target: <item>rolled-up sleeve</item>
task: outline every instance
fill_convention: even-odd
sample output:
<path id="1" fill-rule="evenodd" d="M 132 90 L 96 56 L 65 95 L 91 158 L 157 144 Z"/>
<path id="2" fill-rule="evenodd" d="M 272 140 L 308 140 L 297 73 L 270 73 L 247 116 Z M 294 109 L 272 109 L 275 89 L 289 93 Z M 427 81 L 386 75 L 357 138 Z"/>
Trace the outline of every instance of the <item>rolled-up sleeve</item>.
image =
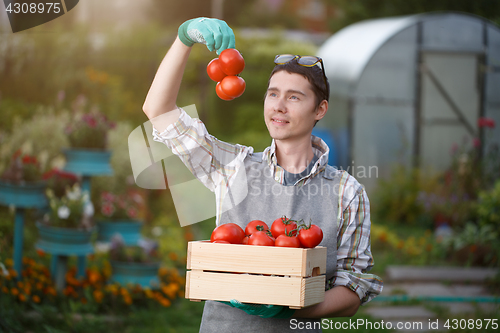
<path id="1" fill-rule="evenodd" d="M 370 215 L 370 206 L 367 194 L 362 186 L 350 176 L 346 172 L 342 180 L 339 202 L 341 211 L 339 215 L 339 219 L 337 239 L 337 270 L 334 276 L 329 282 L 327 288 L 332 288 L 336 286 L 345 286 L 356 293 L 364 304 L 380 294 L 383 288 L 383 281 L 376 275 L 367 273 L 373 267 L 374 261 L 371 251 L 370 238 L 370 230 L 371 226 Z"/>
<path id="2" fill-rule="evenodd" d="M 178 119 L 175 123 L 171 124 L 161 133 L 153 126 L 153 137 L 154 141 L 161 142 L 168 146 L 174 154 L 178 156 L 196 178 L 200 180 L 207 188 L 214 192 L 218 186 L 227 185 L 228 180 L 235 172 L 251 148 L 236 144 L 232 144 L 221 141 L 209 134 L 203 122 L 196 118 L 192 118 L 182 109 Z"/>

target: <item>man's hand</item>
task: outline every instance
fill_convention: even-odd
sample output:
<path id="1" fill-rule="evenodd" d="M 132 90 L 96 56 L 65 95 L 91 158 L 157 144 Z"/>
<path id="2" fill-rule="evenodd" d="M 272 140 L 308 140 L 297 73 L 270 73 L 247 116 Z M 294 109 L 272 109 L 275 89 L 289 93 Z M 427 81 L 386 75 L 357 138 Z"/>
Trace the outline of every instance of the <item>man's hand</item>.
<path id="1" fill-rule="evenodd" d="M 232 30 L 225 21 L 209 18 L 201 17 L 186 21 L 179 27 L 178 32 L 179 39 L 187 46 L 191 47 L 196 43 L 200 43 L 205 44 L 210 51 L 216 50 L 218 55 L 219 53 L 228 48 L 235 48 L 235 37 Z"/>
<path id="2" fill-rule="evenodd" d="M 251 315 L 256 315 L 262 318 L 290 318 L 294 313 L 296 311 L 284 306 L 274 305 L 250 304 L 246 303 L 242 303 L 236 300 L 232 300 L 229 302 L 220 302 L 242 310 Z"/>

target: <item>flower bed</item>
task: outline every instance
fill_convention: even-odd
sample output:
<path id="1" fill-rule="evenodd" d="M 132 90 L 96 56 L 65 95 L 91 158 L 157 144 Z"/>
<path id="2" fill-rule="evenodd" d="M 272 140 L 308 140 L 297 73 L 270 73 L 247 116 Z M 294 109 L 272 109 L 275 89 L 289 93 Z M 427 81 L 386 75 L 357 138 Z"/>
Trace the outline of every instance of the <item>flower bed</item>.
<path id="1" fill-rule="evenodd" d="M 111 267 L 107 259 L 95 257 L 91 260 L 84 279 L 77 279 L 76 274 L 76 268 L 71 268 L 66 275 L 66 286 L 61 292 L 57 291 L 51 280 L 50 271 L 44 264 L 27 257 L 23 258 L 24 268 L 17 279 L 18 274 L 13 270 L 11 259 L 5 260 L 5 271 L 0 267 L 0 297 L 7 297 L 13 302 L 24 305 L 28 309 L 41 305 L 56 306 L 68 306 L 69 303 L 78 304 L 79 311 L 85 313 L 115 313 L 126 312 L 132 309 L 134 305 L 141 306 L 157 306 L 168 307 L 177 299 L 184 296 L 184 278 L 180 276 L 176 269 L 159 268 L 158 273 L 159 285 L 158 289 L 144 288 L 138 285 L 121 285 L 117 283 L 108 283 L 111 275 Z"/>

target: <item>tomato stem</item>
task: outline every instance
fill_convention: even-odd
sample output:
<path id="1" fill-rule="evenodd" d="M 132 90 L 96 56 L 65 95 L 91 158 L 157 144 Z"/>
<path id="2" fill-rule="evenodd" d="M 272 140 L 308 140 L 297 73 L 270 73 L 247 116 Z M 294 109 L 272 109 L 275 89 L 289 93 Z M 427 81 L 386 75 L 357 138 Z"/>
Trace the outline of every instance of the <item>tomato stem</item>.
<path id="1" fill-rule="evenodd" d="M 310 220 L 309 225 L 305 224 L 303 219 L 302 219 L 297 222 L 297 223 L 300 228 L 305 229 L 310 229 L 312 221 L 312 219 Z"/>
<path id="2" fill-rule="evenodd" d="M 266 230 L 263 225 L 257 225 L 256 228 L 257 231 L 266 231 Z"/>
<path id="3" fill-rule="evenodd" d="M 288 231 L 285 227 L 285 235 L 289 237 L 294 237 L 296 236 L 298 231 L 299 231 L 299 227 L 296 228 Z"/>

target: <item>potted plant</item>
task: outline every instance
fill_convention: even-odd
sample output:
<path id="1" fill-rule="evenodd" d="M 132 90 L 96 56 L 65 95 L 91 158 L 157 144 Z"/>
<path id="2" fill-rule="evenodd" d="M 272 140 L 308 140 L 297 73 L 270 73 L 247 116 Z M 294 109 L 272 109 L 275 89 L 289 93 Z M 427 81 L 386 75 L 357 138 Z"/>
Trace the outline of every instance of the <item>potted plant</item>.
<path id="1" fill-rule="evenodd" d="M 71 188 L 67 188 L 65 194 L 59 198 L 52 189 L 47 189 L 46 194 L 49 201 L 49 210 L 37 224 L 40 236 L 41 237 L 36 246 L 46 252 L 67 255 L 76 255 L 85 254 L 93 251 L 91 243 L 91 237 L 94 230 L 92 222 L 93 213 L 94 209 L 87 193 L 82 191 L 79 183 L 75 183 Z"/>
<path id="2" fill-rule="evenodd" d="M 46 206 L 47 202 L 44 192 L 46 185 L 42 178 L 42 168 L 40 163 L 36 157 L 28 154 L 22 154 L 19 149 L 13 154 L 8 166 L 3 172 L 0 177 L 0 204 L 9 205 L 13 205 L 20 208 L 40 208 Z"/>
<path id="3" fill-rule="evenodd" d="M 9 206 L 11 205 L 15 206 L 14 235 L 14 269 L 19 273 L 22 269 L 23 246 L 24 241 L 23 234 L 25 214 L 25 209 L 32 208 L 44 208 L 47 204 L 47 200 L 44 193 L 46 184 L 42 179 L 42 169 L 41 165 L 36 157 L 31 155 L 21 153 L 21 150 L 17 150 L 12 156 L 7 168 L 3 172 L 0 177 L 0 204 Z"/>
<path id="4" fill-rule="evenodd" d="M 117 234 L 112 237 L 109 255 L 110 255 L 110 262 L 112 270 L 111 281 L 124 285 L 131 284 L 138 284 L 142 287 L 158 288 L 160 284 L 158 277 L 158 273 L 160 266 L 160 262 L 158 256 L 158 243 L 154 241 L 146 239 L 140 239 L 137 245 L 126 245 L 121 235 Z"/>
<path id="5" fill-rule="evenodd" d="M 78 276 L 82 278 L 85 274 L 86 260 L 86 255 L 94 252 L 91 240 L 94 229 L 92 222 L 93 210 L 93 206 L 89 199 L 89 194 L 81 189 L 79 183 L 75 183 L 71 188 L 67 188 L 66 193 L 61 197 L 57 197 L 52 189 L 47 189 L 47 196 L 49 200 L 50 209 L 36 224 L 39 234 L 39 239 L 35 246 L 39 250 L 52 254 L 52 274 L 55 279 L 57 288 L 60 290 L 65 286 L 64 276 L 67 270 L 67 261 L 69 256 L 77 256 L 78 262 Z"/>
<path id="6" fill-rule="evenodd" d="M 118 194 L 107 191 L 102 192 L 99 200 L 96 206 L 96 223 L 98 231 L 98 235 L 97 240 L 103 242 L 110 242 L 112 238 L 115 234 L 120 234 L 123 240 L 126 245 L 137 245 L 141 236 L 140 231 L 143 224 L 140 214 L 143 205 L 144 199 L 138 191 L 132 189 L 128 189 L 123 193 Z"/>
<path id="7" fill-rule="evenodd" d="M 67 162 L 65 170 L 86 176 L 111 174 L 112 170 L 109 161 L 112 153 L 107 150 L 107 135 L 109 131 L 115 127 L 115 124 L 108 119 L 104 114 L 99 112 L 96 108 L 88 112 L 78 111 L 74 113 L 72 118 L 66 127 L 65 132 L 68 137 L 70 148 L 63 151 Z"/>
<path id="8" fill-rule="evenodd" d="M 69 189 L 79 182 L 78 176 L 72 173 L 56 168 L 52 168 L 52 169 L 46 172 L 42 175 L 42 179 L 46 182 L 47 188 L 51 189 L 53 195 L 59 199 L 64 197 Z"/>

